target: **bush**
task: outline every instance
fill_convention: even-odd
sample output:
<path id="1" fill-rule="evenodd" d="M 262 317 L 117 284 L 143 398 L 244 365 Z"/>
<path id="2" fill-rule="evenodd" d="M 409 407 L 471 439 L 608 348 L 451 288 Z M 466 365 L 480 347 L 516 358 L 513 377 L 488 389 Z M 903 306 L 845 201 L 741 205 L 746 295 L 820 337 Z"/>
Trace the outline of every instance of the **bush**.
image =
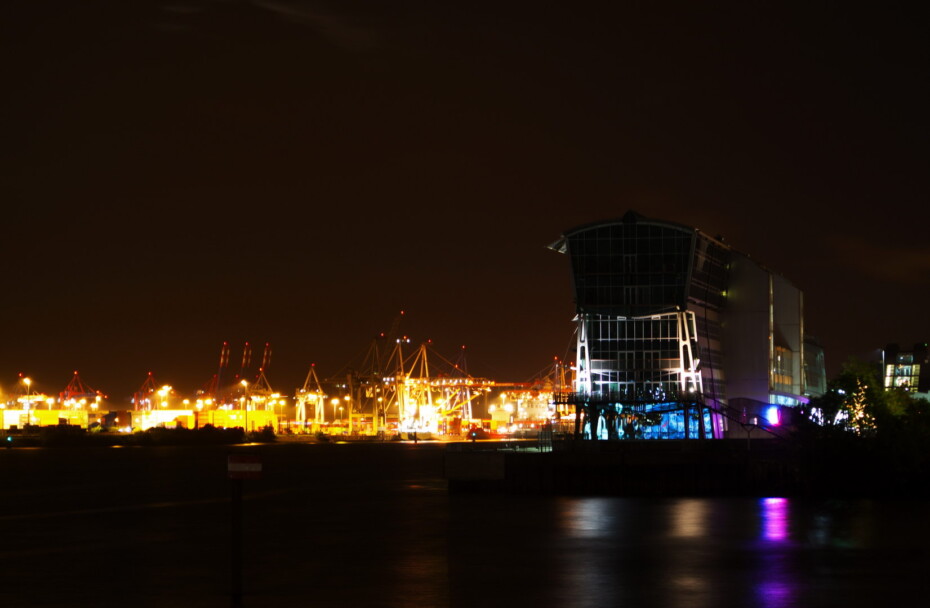
<path id="1" fill-rule="evenodd" d="M 264 443 L 270 443 L 276 440 L 274 429 L 270 426 L 266 426 L 259 430 L 251 432 L 246 435 L 249 442 Z"/>

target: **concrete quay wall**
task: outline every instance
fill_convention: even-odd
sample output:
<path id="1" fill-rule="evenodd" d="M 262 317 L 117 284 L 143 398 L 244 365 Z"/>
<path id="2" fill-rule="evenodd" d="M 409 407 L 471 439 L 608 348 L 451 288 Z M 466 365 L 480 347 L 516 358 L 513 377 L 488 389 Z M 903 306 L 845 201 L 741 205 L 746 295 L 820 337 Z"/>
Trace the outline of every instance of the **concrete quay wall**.
<path id="1" fill-rule="evenodd" d="M 803 455 L 783 443 L 770 440 L 717 440 L 693 441 L 633 441 L 605 442 L 575 441 L 553 442 L 551 451 L 536 451 L 532 449 L 496 450 L 490 444 L 458 445 L 447 450 L 445 457 L 445 475 L 452 492 L 484 491 L 573 495 L 649 496 L 703 495 L 708 496 L 742 495 L 747 496 L 795 495 L 810 492 L 810 479 Z"/>

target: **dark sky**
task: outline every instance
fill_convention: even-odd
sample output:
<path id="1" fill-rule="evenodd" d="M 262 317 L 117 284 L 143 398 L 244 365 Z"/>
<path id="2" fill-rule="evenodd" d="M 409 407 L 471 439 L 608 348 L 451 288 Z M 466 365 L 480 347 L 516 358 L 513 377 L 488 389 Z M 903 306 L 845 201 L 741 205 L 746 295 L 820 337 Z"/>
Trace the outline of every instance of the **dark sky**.
<path id="1" fill-rule="evenodd" d="M 322 377 L 339 372 L 405 309 L 402 331 L 451 358 L 466 344 L 470 373 L 500 380 L 526 381 L 569 347 L 573 326 L 568 260 L 544 247 L 575 225 L 637 212 L 700 227 L 791 279 L 805 292 L 808 331 L 823 341 L 831 374 L 850 355 L 865 355 L 889 342 L 908 344 L 929 339 L 928 51 L 924 20 L 889 2 L 862 12 L 847 6 L 787 8 L 781 3 L 740 3 L 712 8 L 703 3 L 387 2 L 181 0 L 168 2 L 6 0 L 0 8 L 2 151 L 2 296 L 0 306 L 0 388 L 11 390 L 20 371 L 49 393 L 62 389 L 76 369 L 87 383 L 124 402 L 152 370 L 157 380 L 191 392 L 211 378 L 223 340 L 233 345 L 231 367 L 237 367 L 243 341 L 274 347 L 268 378 L 279 391 L 293 393 L 313 361 Z"/>

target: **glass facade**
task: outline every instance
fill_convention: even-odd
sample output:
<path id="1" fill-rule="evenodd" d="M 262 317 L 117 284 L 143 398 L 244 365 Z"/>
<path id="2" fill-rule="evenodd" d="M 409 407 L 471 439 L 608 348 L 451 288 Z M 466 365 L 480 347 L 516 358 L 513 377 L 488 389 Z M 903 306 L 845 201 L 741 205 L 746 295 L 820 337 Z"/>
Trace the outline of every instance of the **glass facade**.
<path id="1" fill-rule="evenodd" d="M 590 392 L 605 395 L 622 395 L 628 398 L 644 398 L 677 392 L 680 379 L 680 356 L 678 318 L 674 313 L 646 318 L 598 318 L 590 320 L 588 326 L 590 350 L 589 354 L 591 383 Z"/>
<path id="2" fill-rule="evenodd" d="M 689 296 L 692 302 L 702 304 L 717 310 L 722 309 L 725 303 L 728 278 L 729 250 L 717 243 L 699 234 L 696 240 L 693 258 L 693 269 L 689 289 Z"/>
<path id="3" fill-rule="evenodd" d="M 823 347 L 813 337 L 805 336 L 804 347 L 804 364 L 805 396 L 810 397 L 822 396 L 826 391 L 826 378 Z"/>
<path id="4" fill-rule="evenodd" d="M 694 242 L 694 231 L 683 228 L 639 222 L 603 224 L 577 231 L 567 237 L 573 273 L 576 303 L 579 312 L 624 316 L 641 316 L 673 311 L 685 307 L 690 266 Z"/>
<path id="5" fill-rule="evenodd" d="M 775 346 L 774 352 L 775 358 L 773 362 L 772 384 L 774 391 L 791 392 L 793 388 L 793 354 L 791 350 L 781 346 Z"/>

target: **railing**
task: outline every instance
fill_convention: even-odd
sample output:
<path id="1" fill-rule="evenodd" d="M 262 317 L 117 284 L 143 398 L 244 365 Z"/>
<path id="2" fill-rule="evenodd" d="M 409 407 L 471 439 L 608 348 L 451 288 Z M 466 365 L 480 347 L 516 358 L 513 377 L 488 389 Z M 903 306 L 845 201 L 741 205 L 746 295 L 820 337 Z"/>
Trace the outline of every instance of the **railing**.
<path id="1" fill-rule="evenodd" d="M 552 452 L 552 439 L 551 434 L 548 439 L 504 440 L 498 441 L 498 440 L 474 442 L 450 443 L 446 446 L 447 451 L 456 452 Z"/>

